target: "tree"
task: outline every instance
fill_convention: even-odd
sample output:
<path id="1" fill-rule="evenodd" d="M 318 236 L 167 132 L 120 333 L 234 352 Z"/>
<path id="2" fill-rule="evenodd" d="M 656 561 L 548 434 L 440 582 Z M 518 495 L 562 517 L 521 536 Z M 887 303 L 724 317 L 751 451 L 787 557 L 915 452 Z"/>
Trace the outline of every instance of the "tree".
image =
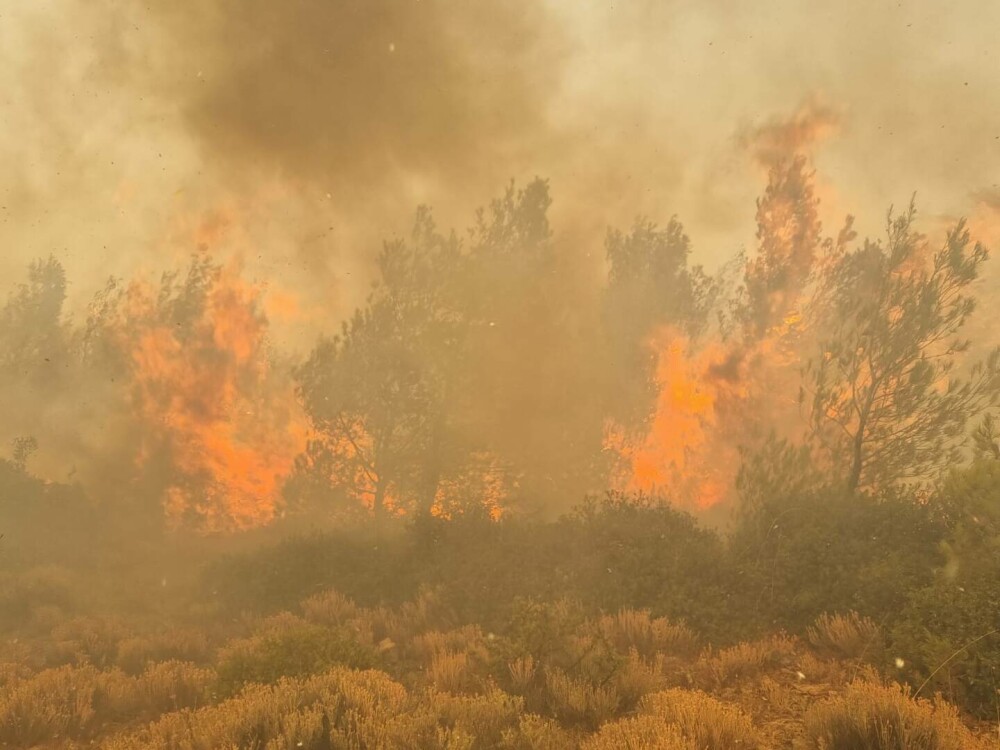
<path id="1" fill-rule="evenodd" d="M 663 229 L 647 219 L 638 218 L 628 234 L 613 229 L 608 232 L 605 244 L 609 267 L 607 287 L 604 298 L 604 324 L 615 372 L 612 377 L 613 395 L 611 403 L 614 418 L 633 427 L 644 424 L 651 411 L 656 395 L 655 369 L 656 355 L 649 341 L 657 330 L 666 326 L 676 327 L 679 333 L 696 333 L 704 324 L 711 295 L 710 282 L 700 267 L 689 268 L 690 241 L 678 220 L 673 217 Z"/>
<path id="2" fill-rule="evenodd" d="M 484 447 L 497 459 L 518 496 L 510 501 L 533 503 L 543 497 L 548 508 L 569 504 L 604 484 L 601 450 L 604 404 L 593 395 L 604 392 L 605 361 L 594 353 L 599 323 L 594 296 L 575 245 L 560 245 L 552 236 L 547 214 L 551 201 L 547 182 L 537 178 L 518 190 L 512 185 L 479 214 L 469 234 L 459 301 L 468 322 L 461 393 L 463 432 L 474 441 L 486 436 Z"/>
<path id="3" fill-rule="evenodd" d="M 964 220 L 950 231 L 942 248 L 925 261 L 929 252 L 925 238 L 914 230 L 915 209 L 912 205 L 898 217 L 889 212 L 886 243 L 868 241 L 852 252 L 839 245 L 831 252 L 817 290 L 813 312 L 821 332 L 819 354 L 807 363 L 802 399 L 808 406 L 814 435 L 834 466 L 842 472 L 848 489 L 873 489 L 901 481 L 926 479 L 955 459 L 968 418 L 996 401 L 1000 392 L 1000 348 L 963 374 L 959 374 L 956 359 L 969 345 L 957 336 L 976 305 L 968 291 L 988 253 L 979 243 L 972 245 Z"/>
<path id="4" fill-rule="evenodd" d="M 387 242 L 378 260 L 380 280 L 364 308 L 359 309 L 336 337 L 321 340 L 297 374 L 299 396 L 320 436 L 300 462 L 300 469 L 321 467 L 325 477 L 371 507 L 376 516 L 381 516 L 388 506 L 417 506 L 425 513 L 431 508 L 441 478 L 446 438 L 450 379 L 463 328 L 462 315 L 452 306 L 453 284 L 461 258 L 457 239 L 438 235 L 428 210 L 420 209 L 410 241 Z"/>
<path id="5" fill-rule="evenodd" d="M 781 322 L 795 307 L 811 275 L 814 262 L 823 242 L 818 214 L 819 199 L 814 195 L 813 174 L 808 171 L 805 157 L 799 156 L 792 159 L 780 161 L 771 167 L 765 192 L 757 201 L 757 225 L 758 253 L 747 265 L 745 275 L 746 296 L 742 316 L 749 333 L 758 338 L 770 327 Z"/>
<path id="6" fill-rule="evenodd" d="M 11 375 L 33 378 L 50 377 L 56 370 L 55 363 L 60 362 L 69 354 L 69 341 L 68 328 L 63 319 L 63 308 L 66 296 L 66 274 L 60 262 L 51 256 L 45 260 L 36 260 L 29 265 L 27 282 L 20 285 L 0 311 L 0 366 Z"/>

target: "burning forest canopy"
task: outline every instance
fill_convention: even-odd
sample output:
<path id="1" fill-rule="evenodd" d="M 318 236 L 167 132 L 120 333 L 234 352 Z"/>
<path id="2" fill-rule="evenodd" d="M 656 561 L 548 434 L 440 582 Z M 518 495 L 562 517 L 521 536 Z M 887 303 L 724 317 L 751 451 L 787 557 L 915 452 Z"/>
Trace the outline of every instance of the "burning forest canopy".
<path id="1" fill-rule="evenodd" d="M 606 234 L 607 280 L 594 290 L 574 267 L 574 255 L 549 224 L 550 189 L 544 179 L 509 187 L 462 234 L 437 228 L 429 208 L 418 208 L 410 235 L 386 242 L 376 261 L 377 279 L 364 305 L 300 357 L 269 335 L 269 310 L 296 315 L 296 292 L 247 281 L 238 260 L 221 261 L 212 247 L 234 230 L 226 218 L 205 234 L 187 265 L 155 278 L 111 279 L 78 317 L 65 310 L 67 275 L 56 256 L 33 261 L 4 306 L 0 325 L 10 461 L 37 469 L 53 481 L 79 481 L 90 495 L 161 508 L 168 525 L 215 531 L 265 526 L 283 513 L 310 512 L 332 517 L 450 515 L 485 508 L 489 514 L 562 511 L 587 494 L 610 489 L 657 496 L 696 512 L 732 508 L 748 471 L 786 471 L 792 456 L 807 456 L 808 472 L 781 480 L 825 483 L 878 494 L 906 485 L 918 493 L 969 453 L 973 428 L 988 421 L 1000 394 L 1000 353 L 965 337 L 988 254 L 962 219 L 934 238 L 920 233 L 914 204 L 889 211 L 883 236 L 860 240 L 850 217 L 829 237 L 820 222 L 814 172 L 806 156 L 793 151 L 772 160 L 757 208 L 756 246 L 710 273 L 691 262 L 691 242 L 677 217 L 661 225 L 645 217 Z"/>
<path id="2" fill-rule="evenodd" d="M 664 1 L 258 0 L 38 0 L 0 4 L 0 668 L 0 747 L 217 748 L 674 748 L 966 750 L 991 746 L 1000 712 L 1000 341 L 994 321 L 999 296 L 1000 95 L 995 60 L 1000 3 Z"/>
<path id="3" fill-rule="evenodd" d="M 656 2 L 572 10 L 557 3 L 465 4 L 434 0 L 400 3 L 199 3 L 197 8 L 51 0 L 10 10 L 2 27 L 8 101 L 0 145 L 11 168 L 3 180 L 3 267 L 11 280 L 1 320 L 5 440 L 11 461 L 49 481 L 78 483 L 92 500 L 143 508 L 172 526 L 214 531 L 258 527 L 284 515 L 446 517 L 469 510 L 553 515 L 605 489 L 651 494 L 718 520 L 738 504 L 737 478 L 761 463 L 808 456 L 810 480 L 874 493 L 905 485 L 920 492 L 969 452 L 970 434 L 996 401 L 996 340 L 985 321 L 997 290 L 985 249 L 996 236 L 996 189 L 988 181 L 997 138 L 969 108 L 996 95 L 977 56 L 993 45 L 976 28 L 944 22 L 931 8 L 857 10 L 870 23 L 829 22 L 824 44 L 806 43 L 813 16 L 789 3 L 779 22 L 711 6 L 667 14 Z M 771 51 L 778 41 L 801 53 L 797 73 L 776 75 Z M 705 90 L 704 73 L 718 77 L 718 90 Z M 669 71 L 669 93 L 654 71 Z"/>

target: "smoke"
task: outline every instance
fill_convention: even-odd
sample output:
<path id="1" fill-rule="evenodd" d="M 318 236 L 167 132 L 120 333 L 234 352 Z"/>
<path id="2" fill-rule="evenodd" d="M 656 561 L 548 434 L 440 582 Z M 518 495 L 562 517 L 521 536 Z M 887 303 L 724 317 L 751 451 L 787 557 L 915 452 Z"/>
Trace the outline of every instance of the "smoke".
<path id="1" fill-rule="evenodd" d="M 460 227 L 511 179 L 549 178 L 560 283 L 551 287 L 579 332 L 593 327 L 588 315 L 606 277 L 602 244 L 608 226 L 625 227 L 639 214 L 661 224 L 677 214 L 692 240 L 692 261 L 713 267 L 756 243 L 754 200 L 762 191 L 762 169 L 804 154 L 821 177 L 813 186 L 820 206 L 793 251 L 805 259 L 790 291 L 769 289 L 771 325 L 784 323 L 805 276 L 819 225 L 835 231 L 846 213 L 859 213 L 859 232 L 877 236 L 888 204 L 904 205 L 912 193 L 947 218 L 973 212 L 973 226 L 992 233 L 998 204 L 992 181 L 1000 165 L 1000 95 L 990 72 L 1000 8 L 973 0 L 962 2 L 944 18 L 930 0 L 892 7 L 852 1 L 818 8 L 782 0 L 764 8 L 733 3 L 655 2 L 580 4 L 545 2 L 468 3 L 457 0 L 268 0 L 124 3 L 116 0 L 39 0 L 0 9 L 0 159 L 0 276 L 18 279 L 29 260 L 53 254 L 65 265 L 69 281 L 66 311 L 79 318 L 107 276 L 154 278 L 185 263 L 192 250 L 239 262 L 244 282 L 260 290 L 268 341 L 302 355 L 366 300 L 382 240 L 407 234 L 416 204 L 432 204 L 440 227 Z M 707 377 L 735 390 L 752 359 L 745 352 L 729 349 L 700 363 Z M 537 445 L 570 441 L 562 432 L 537 430 L 537 443 L 523 442 L 515 413 L 502 439 L 537 454 Z M 550 343 L 537 334 L 509 340 L 527 360 Z M 54 421 L 98 423 L 64 400 Z M 553 395 L 565 411 L 587 395 L 582 387 Z M 576 367 L 567 349 L 552 353 L 553 373 Z M 17 405 L 29 425 L 32 395 Z M 94 382 L 92 394 L 113 387 Z M 88 450 L 103 437 L 87 437 Z"/>
<path id="2" fill-rule="evenodd" d="M 601 274 L 600 238 L 608 225 L 625 226 L 639 213 L 663 221 L 675 213 L 684 220 L 699 259 L 717 265 L 751 236 L 760 174 L 746 154 L 765 160 L 784 148 L 816 150 L 817 166 L 831 184 L 851 186 L 851 194 L 823 200 L 833 216 L 907 201 L 912 191 L 950 215 L 969 211 L 968 185 L 989 185 L 1000 163 L 995 124 L 1000 98 L 989 74 L 996 6 L 968 0 L 944 18 L 930 1 L 883 8 L 859 1 L 814 11 L 783 0 L 763 10 L 730 3 L 611 3 L 584 7 L 554 2 L 460 3 L 455 0 L 242 2 L 214 0 L 196 3 L 41 0 L 5 8 L 0 26 L 0 82 L 5 93 L 0 148 L 6 168 L 0 179 L 1 270 L 8 276 L 32 258 L 55 252 L 68 264 L 72 302 L 83 303 L 109 272 L 128 276 L 143 267 L 188 255 L 185 237 L 166 242 L 177 217 L 198 217 L 228 203 L 256 241 L 244 258 L 249 275 L 295 287 L 328 317 L 343 317 L 364 298 L 381 239 L 406 232 L 415 204 L 431 203 L 445 226 L 457 226 L 510 179 L 548 176 L 556 198 L 552 222 L 596 280 Z M 773 122 L 807 101 L 793 122 Z"/>
<path id="3" fill-rule="evenodd" d="M 810 99 L 790 116 L 776 116 L 761 125 L 746 128 L 739 138 L 741 144 L 763 168 L 769 169 L 782 164 L 797 156 L 812 153 L 817 145 L 835 133 L 841 122 L 841 115 L 832 107 Z"/>

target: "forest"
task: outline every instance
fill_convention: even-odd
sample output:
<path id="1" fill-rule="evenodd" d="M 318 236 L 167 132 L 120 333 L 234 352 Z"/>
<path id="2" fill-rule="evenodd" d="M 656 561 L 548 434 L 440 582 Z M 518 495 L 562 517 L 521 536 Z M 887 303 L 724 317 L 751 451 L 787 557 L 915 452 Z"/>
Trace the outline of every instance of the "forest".
<path id="1" fill-rule="evenodd" d="M 711 272 L 692 262 L 692 245 L 679 216 L 638 217 L 630 227 L 607 230 L 600 279 L 550 223 L 551 188 L 544 178 L 506 186 L 461 229 L 441 229 L 428 206 L 417 208 L 410 233 L 383 243 L 368 298 L 344 321 L 322 320 L 323 333 L 301 352 L 274 335 L 271 320 L 295 293 L 247 277 L 239 261 L 215 254 L 211 234 L 191 242 L 189 263 L 129 279 L 111 277 L 80 311 L 67 305 L 73 283 L 56 254 L 31 262 L 0 308 L 0 399 L 6 452 L 0 470 L 0 745 L 51 748 L 678 748 L 952 749 L 997 747 L 1000 737 L 1000 350 L 983 320 L 997 303 L 986 250 L 963 219 L 942 229 L 922 220 L 915 201 L 883 211 L 883 234 L 863 239 L 849 216 L 831 231 L 822 225 L 815 172 L 805 155 L 770 159 L 756 210 L 756 241 Z"/>

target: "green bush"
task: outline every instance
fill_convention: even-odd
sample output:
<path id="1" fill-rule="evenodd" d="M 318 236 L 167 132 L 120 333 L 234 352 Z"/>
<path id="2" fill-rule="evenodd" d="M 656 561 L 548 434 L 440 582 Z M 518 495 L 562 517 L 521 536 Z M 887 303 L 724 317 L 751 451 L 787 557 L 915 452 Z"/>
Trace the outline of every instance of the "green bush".
<path id="1" fill-rule="evenodd" d="M 928 584 L 943 560 L 936 551 L 947 530 L 929 506 L 915 502 L 912 497 L 891 494 L 875 497 L 832 490 L 823 490 L 793 498 L 780 498 L 765 502 L 740 518 L 730 542 L 733 575 L 731 584 L 741 599 L 739 610 L 743 619 L 753 622 L 761 633 L 780 627 L 803 633 L 823 612 L 852 611 L 880 622 L 902 610 L 909 592 Z"/>
<path id="2" fill-rule="evenodd" d="M 366 669 L 377 663 L 377 651 L 360 643 L 348 631 L 306 624 L 296 625 L 232 642 L 221 651 L 216 669 L 220 694 L 232 695 L 248 683 L 273 684 L 283 677 L 301 677 L 324 672 L 335 667 Z"/>

